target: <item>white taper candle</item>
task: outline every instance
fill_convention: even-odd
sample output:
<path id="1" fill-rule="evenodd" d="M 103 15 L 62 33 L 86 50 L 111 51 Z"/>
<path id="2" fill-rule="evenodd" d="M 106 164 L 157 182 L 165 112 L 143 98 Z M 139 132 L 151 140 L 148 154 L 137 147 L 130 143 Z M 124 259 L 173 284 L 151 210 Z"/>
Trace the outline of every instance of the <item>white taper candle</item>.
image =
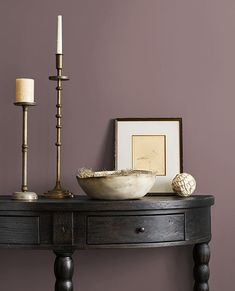
<path id="1" fill-rule="evenodd" d="M 58 15 L 57 18 L 57 54 L 62 54 L 62 15 Z"/>

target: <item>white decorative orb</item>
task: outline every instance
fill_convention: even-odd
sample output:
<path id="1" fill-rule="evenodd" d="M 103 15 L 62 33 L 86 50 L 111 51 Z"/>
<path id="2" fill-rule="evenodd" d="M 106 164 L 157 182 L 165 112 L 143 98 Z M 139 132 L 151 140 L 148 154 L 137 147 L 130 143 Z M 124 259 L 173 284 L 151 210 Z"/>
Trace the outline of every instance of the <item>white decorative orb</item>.
<path id="1" fill-rule="evenodd" d="M 180 173 L 179 175 L 178 173 L 172 181 L 172 187 L 173 191 L 177 193 L 180 196 L 185 197 L 189 196 L 195 191 L 196 187 L 196 182 L 193 176 L 187 173 Z"/>

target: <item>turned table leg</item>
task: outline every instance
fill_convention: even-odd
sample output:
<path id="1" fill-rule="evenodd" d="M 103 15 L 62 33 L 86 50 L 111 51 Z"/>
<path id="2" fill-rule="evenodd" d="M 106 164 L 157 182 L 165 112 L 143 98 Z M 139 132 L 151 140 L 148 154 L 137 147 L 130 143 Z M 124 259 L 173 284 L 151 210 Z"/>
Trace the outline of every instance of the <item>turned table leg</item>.
<path id="1" fill-rule="evenodd" d="M 54 265 L 54 271 L 56 279 L 55 286 L 55 291 L 73 291 L 73 286 L 72 279 L 74 268 L 72 256 L 72 253 L 67 253 L 56 251 L 53 252 L 56 254 L 56 257 Z"/>
<path id="2" fill-rule="evenodd" d="M 210 253 L 210 249 L 208 243 L 201 243 L 195 245 L 193 251 L 193 256 L 195 265 L 194 266 L 194 291 L 209 291 L 209 286 L 208 282 L 210 273 L 209 267 Z"/>

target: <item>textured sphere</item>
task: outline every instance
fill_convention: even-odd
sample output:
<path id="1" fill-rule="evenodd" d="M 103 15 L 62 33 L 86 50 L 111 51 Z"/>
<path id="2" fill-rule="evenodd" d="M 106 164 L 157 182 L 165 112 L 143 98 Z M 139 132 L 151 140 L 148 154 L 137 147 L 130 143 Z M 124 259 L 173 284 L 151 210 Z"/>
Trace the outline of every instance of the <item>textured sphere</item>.
<path id="1" fill-rule="evenodd" d="M 193 176 L 189 174 L 185 173 L 180 173 L 182 174 L 177 174 L 173 180 L 172 181 L 172 187 L 173 191 L 177 193 L 180 196 L 186 197 L 189 196 L 195 191 L 196 187 L 196 182 Z"/>

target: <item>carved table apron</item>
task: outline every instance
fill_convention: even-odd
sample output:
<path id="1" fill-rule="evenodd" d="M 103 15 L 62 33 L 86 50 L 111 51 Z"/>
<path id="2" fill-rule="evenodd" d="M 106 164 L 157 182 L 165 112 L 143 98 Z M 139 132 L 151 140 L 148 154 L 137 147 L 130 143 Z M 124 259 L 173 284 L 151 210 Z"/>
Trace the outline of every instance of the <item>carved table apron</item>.
<path id="1" fill-rule="evenodd" d="M 0 196 L 0 248 L 52 249 L 56 255 L 54 270 L 56 279 L 55 291 L 73 291 L 72 279 L 73 273 L 73 265 L 72 254 L 75 250 L 109 248 L 134 248 L 157 247 L 184 245 L 195 245 L 193 250 L 194 264 L 194 291 L 208 291 L 209 267 L 210 252 L 208 244 L 211 238 L 211 207 L 214 203 L 214 196 L 204 195 L 198 195 L 187 198 L 182 198 L 175 196 L 147 196 L 141 200 L 118 201 L 105 201 L 91 200 L 84 196 L 76 196 L 72 199 L 62 200 L 53 200 L 40 197 L 38 201 L 30 202 L 23 202 L 11 200 L 11 196 Z"/>

